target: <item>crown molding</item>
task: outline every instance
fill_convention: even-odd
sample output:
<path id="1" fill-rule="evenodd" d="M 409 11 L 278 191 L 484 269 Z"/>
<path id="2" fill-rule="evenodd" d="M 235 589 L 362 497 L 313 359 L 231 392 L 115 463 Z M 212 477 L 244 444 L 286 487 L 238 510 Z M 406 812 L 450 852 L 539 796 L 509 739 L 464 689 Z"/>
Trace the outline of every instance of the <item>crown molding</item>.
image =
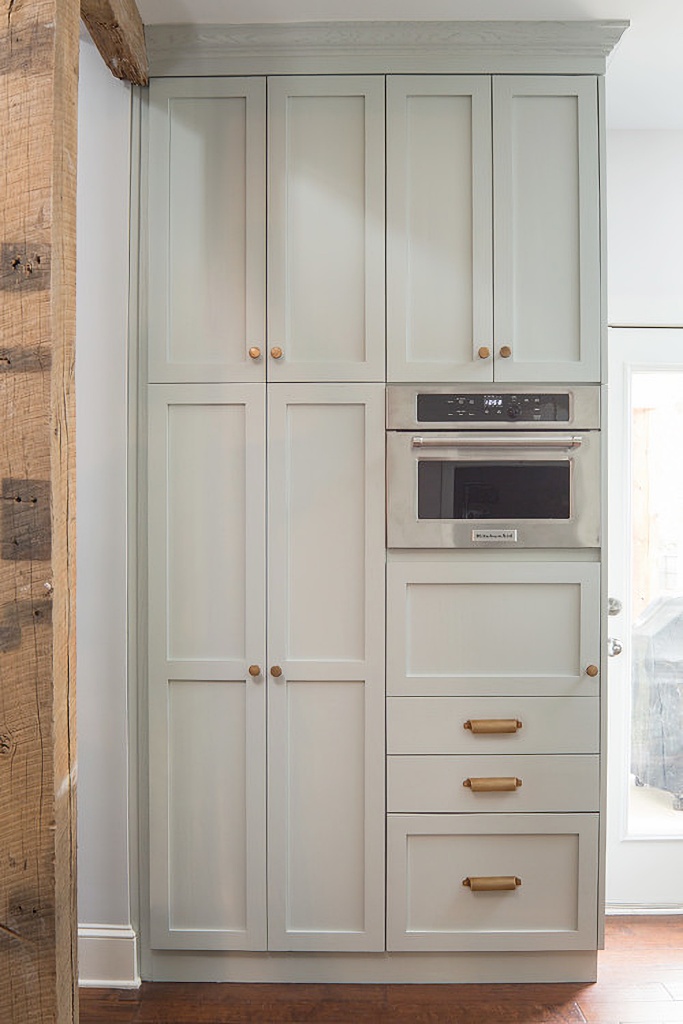
<path id="1" fill-rule="evenodd" d="M 630 22 L 629 21 L 435 21 L 413 22 L 337 22 L 242 25 L 148 25 L 145 32 L 152 77 L 208 75 L 330 73 L 514 73 L 603 74 L 607 59 Z"/>

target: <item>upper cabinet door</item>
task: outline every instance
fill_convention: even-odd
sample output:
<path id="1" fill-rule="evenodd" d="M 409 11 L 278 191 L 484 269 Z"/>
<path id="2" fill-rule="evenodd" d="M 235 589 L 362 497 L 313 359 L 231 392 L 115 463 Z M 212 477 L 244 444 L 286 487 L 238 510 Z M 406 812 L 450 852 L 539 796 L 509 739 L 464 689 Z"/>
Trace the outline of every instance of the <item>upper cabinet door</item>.
<path id="1" fill-rule="evenodd" d="M 388 378 L 394 381 L 489 380 L 493 378 L 491 157 L 491 79 L 487 77 L 446 76 L 389 76 L 387 86 L 387 318 Z"/>
<path id="2" fill-rule="evenodd" d="M 384 381 L 385 372 L 384 352 L 385 322 L 384 310 L 385 254 L 384 78 L 348 76 L 277 77 L 268 80 L 269 142 L 268 364 L 268 378 L 274 381 Z"/>
<path id="3" fill-rule="evenodd" d="M 594 77 L 533 77 L 495 77 L 493 92 L 494 163 L 495 313 L 495 379 L 502 381 L 600 381 L 600 267 L 597 82 Z"/>
<path id="4" fill-rule="evenodd" d="M 148 237 L 148 328 L 149 380 L 153 382 L 257 382 L 265 379 L 265 80 L 256 78 L 216 79 L 158 79 L 151 83 L 149 100 Z"/>

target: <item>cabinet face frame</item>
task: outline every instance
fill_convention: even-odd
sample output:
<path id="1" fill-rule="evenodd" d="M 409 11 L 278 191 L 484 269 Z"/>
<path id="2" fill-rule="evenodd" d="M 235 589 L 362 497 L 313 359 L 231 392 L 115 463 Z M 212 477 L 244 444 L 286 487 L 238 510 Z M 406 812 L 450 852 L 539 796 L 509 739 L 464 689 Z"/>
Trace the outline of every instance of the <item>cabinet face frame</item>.
<path id="1" fill-rule="evenodd" d="M 266 167 L 265 78 L 153 79 L 148 99 L 148 213 L 147 379 L 151 382 L 256 382 L 265 380 L 266 297 Z M 214 175 L 225 172 L 227 177 L 215 183 L 213 216 L 189 217 L 182 212 L 186 202 L 173 204 L 171 195 L 181 193 L 199 202 L 195 174 Z M 204 138 L 194 123 L 193 146 L 184 143 L 181 128 L 179 146 L 175 146 L 174 105 L 178 113 L 184 104 L 194 107 L 187 116 L 197 119 L 202 108 L 207 118 Z M 221 349 L 220 339 L 210 336 L 226 325 L 231 298 L 242 310 L 244 334 Z M 193 284 L 195 296 L 206 281 L 208 289 L 201 299 L 199 324 L 187 307 L 191 297 L 183 292 Z M 230 172 L 235 176 L 235 186 L 242 190 L 245 208 L 234 215 L 230 192 Z M 188 358 L 176 359 L 172 353 L 176 341 L 186 350 Z M 182 215 L 178 243 L 172 245 L 175 221 Z M 224 305 L 222 315 L 208 308 L 213 300 Z M 250 358 L 249 349 L 255 346 L 261 349 L 260 358 Z M 228 265 L 236 267 L 235 282 L 231 282 Z M 188 357 L 195 347 L 202 353 L 198 358 Z M 223 266 L 223 278 L 214 269 L 215 263 Z M 176 311 L 183 329 L 176 329 Z M 222 320 L 209 329 L 208 320 Z M 226 109 L 217 113 L 222 100 Z M 229 239 L 221 252 L 223 238 Z"/>
<path id="2" fill-rule="evenodd" d="M 147 388 L 149 428 L 148 487 L 148 558 L 149 624 L 148 679 L 150 794 L 149 798 L 151 943 L 159 949 L 266 949 L 266 752 L 265 677 L 252 678 L 247 666 L 262 660 L 265 649 L 265 408 L 263 385 L 189 385 L 151 385 Z M 187 912 L 193 887 L 204 906 L 219 905 L 220 897 L 206 888 L 210 875 L 227 893 L 241 887 L 209 842 L 204 855 L 211 867 L 204 878 L 198 864 L 173 877 L 174 850 L 188 863 L 202 825 L 200 820 L 173 823 L 172 805 L 177 793 L 179 813 L 207 814 L 207 832 L 216 832 L 212 825 L 220 816 L 220 793 L 188 792 L 184 779 L 174 779 L 172 749 L 189 759 L 197 780 L 209 787 L 213 769 L 202 743 L 201 727 L 220 728 L 210 717 L 225 686 L 243 691 L 244 736 L 235 736 L 237 758 L 243 742 L 245 761 L 233 775 L 226 752 L 222 784 L 229 787 L 235 777 L 243 777 L 244 789 L 229 795 L 236 813 L 230 832 L 240 834 L 244 875 L 239 901 L 244 903 L 244 927 L 173 926 L 174 897 Z M 186 649 L 171 650 L 169 625 L 175 613 L 169 567 L 176 561 L 176 582 L 194 574 L 193 560 L 186 559 L 178 529 L 192 522 L 198 504 L 208 503 L 214 523 L 223 520 L 228 531 L 241 525 L 244 556 L 244 633 L 234 632 L 230 642 L 243 650 L 203 654 L 196 627 L 202 627 L 195 614 L 195 635 L 187 634 Z M 210 494 L 228 493 L 238 481 L 221 479 L 220 465 L 216 465 L 214 480 L 205 475 L 207 494 L 178 487 L 177 475 L 192 457 L 182 423 L 172 424 L 173 409 L 188 414 L 197 437 L 202 411 L 227 410 L 243 411 L 243 452 L 237 449 L 241 441 L 225 437 L 220 443 L 231 448 L 236 465 L 249 452 L 244 462 L 243 490 L 232 507 L 239 512 L 235 522 L 229 522 L 227 502 L 216 507 Z M 174 691 L 178 694 L 178 713 L 196 719 L 196 729 L 188 734 L 197 746 L 188 752 L 181 743 L 183 719 L 175 720 L 173 709 Z M 184 694 L 195 685 L 206 706 L 204 712 Z M 232 697 L 221 705 L 228 715 L 237 706 Z M 231 580 L 214 581 L 218 591 L 231 586 Z M 215 539 L 217 562 L 222 539 L 217 529 Z M 227 599 L 217 592 L 218 604 Z"/>

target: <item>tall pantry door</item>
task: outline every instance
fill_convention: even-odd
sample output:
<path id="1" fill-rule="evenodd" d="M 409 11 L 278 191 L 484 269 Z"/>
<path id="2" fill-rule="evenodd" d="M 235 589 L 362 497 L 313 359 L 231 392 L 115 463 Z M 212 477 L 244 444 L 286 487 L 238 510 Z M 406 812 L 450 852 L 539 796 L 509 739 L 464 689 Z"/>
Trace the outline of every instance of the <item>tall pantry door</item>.
<path id="1" fill-rule="evenodd" d="M 383 950 L 384 944 L 384 390 L 383 385 L 274 385 L 269 388 L 268 784 L 269 826 L 268 863 L 269 950 Z"/>
<path id="2" fill-rule="evenodd" d="M 265 646 L 265 398 L 263 385 L 149 385 L 148 509 L 149 677 L 148 681 L 151 945 L 163 949 L 264 949 L 266 945 L 266 900 L 265 675 L 250 673 L 250 667 L 263 669 Z"/>

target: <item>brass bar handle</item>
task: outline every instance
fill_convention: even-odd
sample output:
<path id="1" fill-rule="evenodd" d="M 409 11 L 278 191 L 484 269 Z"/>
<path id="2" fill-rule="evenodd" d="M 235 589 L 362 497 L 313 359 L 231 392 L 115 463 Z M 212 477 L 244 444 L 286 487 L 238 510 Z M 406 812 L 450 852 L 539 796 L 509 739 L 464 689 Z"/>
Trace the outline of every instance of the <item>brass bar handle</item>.
<path id="1" fill-rule="evenodd" d="M 515 777 L 471 777 L 463 780 L 463 786 L 471 789 L 472 792 L 511 792 L 522 786 L 522 780 Z"/>
<path id="2" fill-rule="evenodd" d="M 464 728 L 472 731 L 473 734 L 506 734 L 515 733 L 522 728 L 522 722 L 517 719 L 469 719 L 462 724 Z"/>
<path id="3" fill-rule="evenodd" d="M 474 877 L 468 877 L 463 880 L 463 886 L 469 887 L 473 892 L 498 891 L 513 891 L 523 884 L 521 880 L 518 876 L 484 876 Z"/>

